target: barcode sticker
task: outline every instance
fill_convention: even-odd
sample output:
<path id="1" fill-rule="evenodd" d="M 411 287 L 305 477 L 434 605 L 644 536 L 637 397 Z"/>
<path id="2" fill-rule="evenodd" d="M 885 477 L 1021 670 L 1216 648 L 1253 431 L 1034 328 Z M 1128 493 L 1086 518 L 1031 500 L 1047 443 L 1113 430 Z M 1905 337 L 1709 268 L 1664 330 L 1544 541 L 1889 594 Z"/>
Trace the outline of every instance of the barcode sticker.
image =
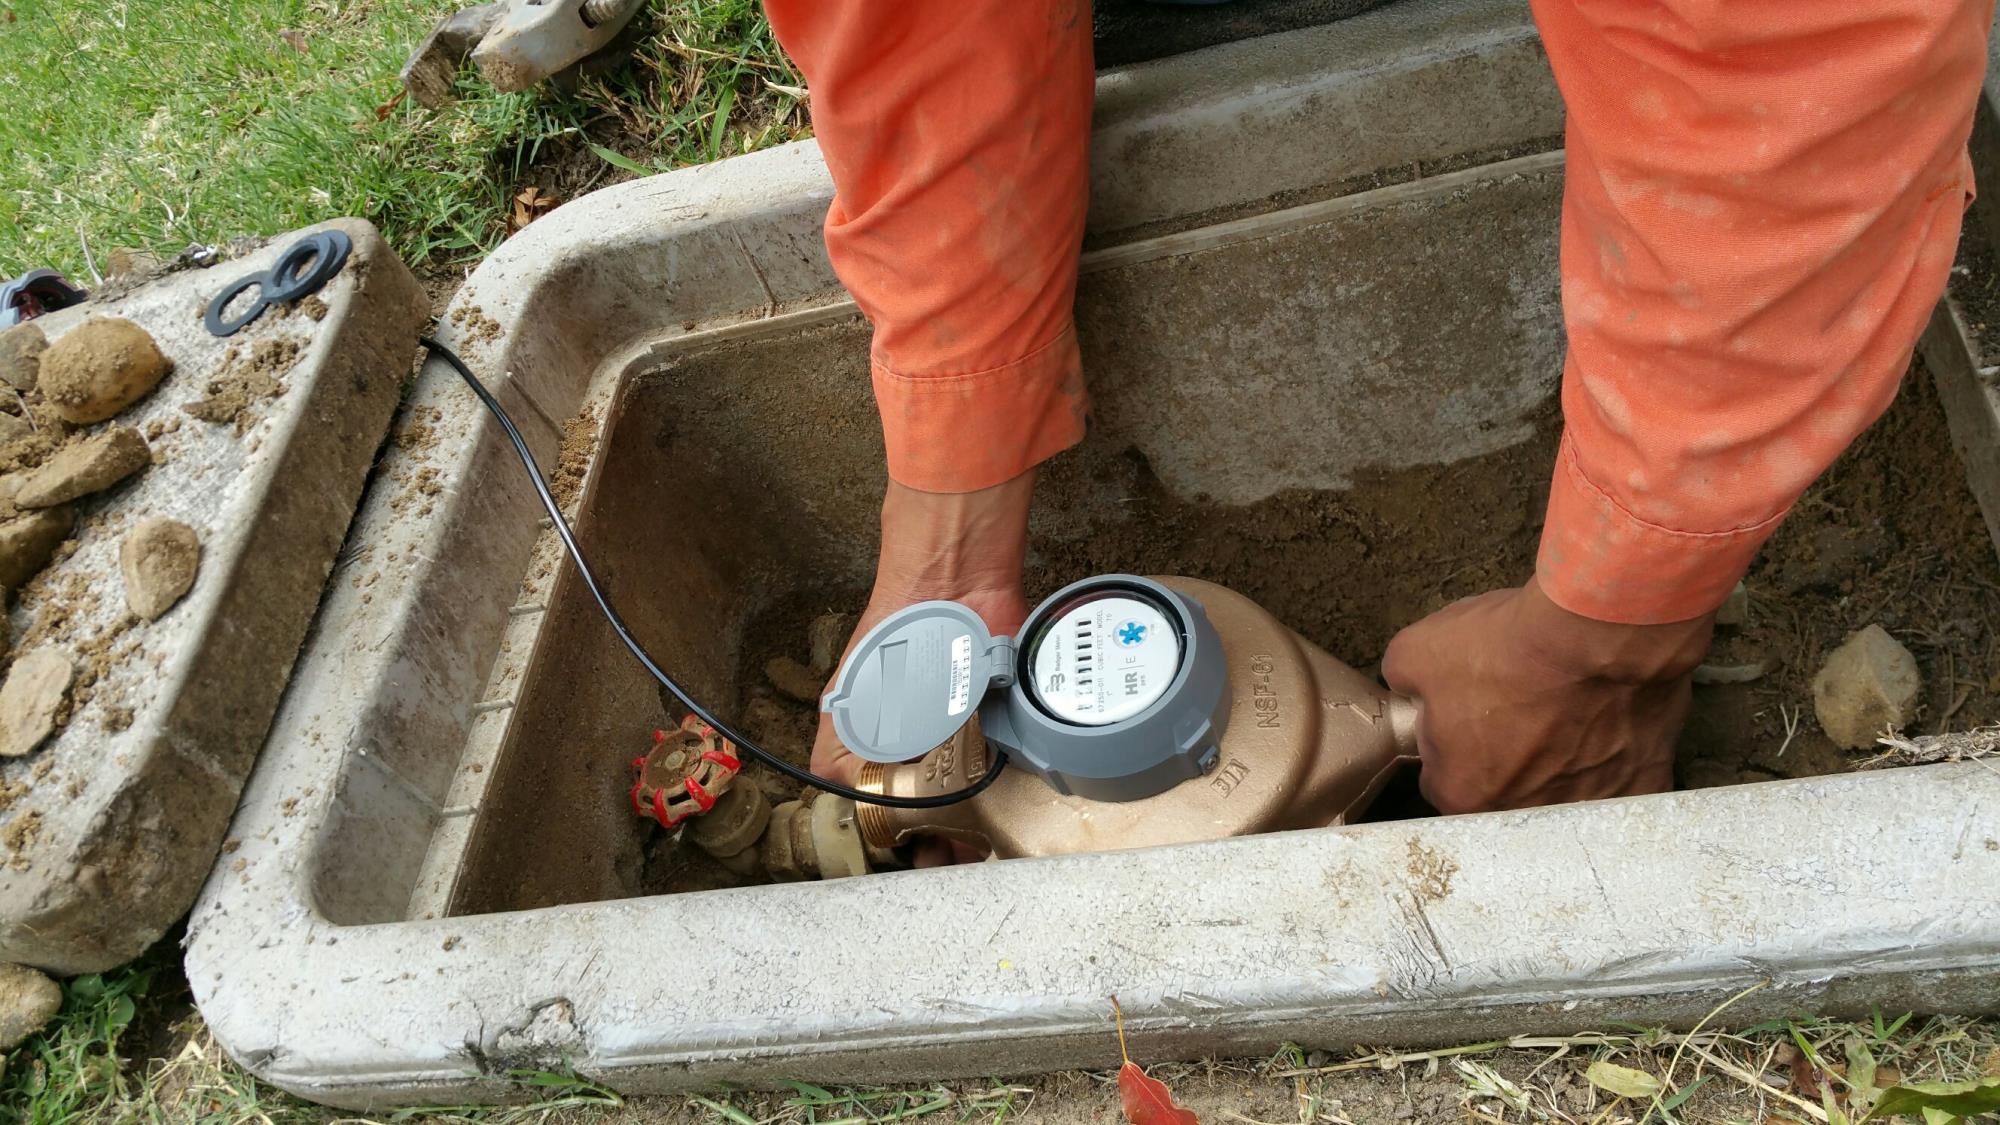
<path id="1" fill-rule="evenodd" d="M 957 716 L 967 709 L 970 699 L 971 639 L 968 634 L 957 637 L 952 644 L 952 660 L 948 706 L 948 715 Z"/>

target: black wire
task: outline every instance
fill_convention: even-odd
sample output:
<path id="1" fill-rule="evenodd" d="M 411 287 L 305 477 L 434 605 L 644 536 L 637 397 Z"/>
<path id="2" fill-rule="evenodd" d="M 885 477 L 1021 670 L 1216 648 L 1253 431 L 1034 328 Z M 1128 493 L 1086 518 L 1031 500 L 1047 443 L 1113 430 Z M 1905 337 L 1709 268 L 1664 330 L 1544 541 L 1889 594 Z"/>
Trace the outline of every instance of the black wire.
<path id="1" fill-rule="evenodd" d="M 620 640 L 654 679 L 691 712 L 746 755 L 799 782 L 856 802 L 898 809 L 926 809 L 943 807 L 974 798 L 997 780 L 1008 758 L 1003 750 L 990 746 L 991 759 L 984 777 L 967 787 L 932 797 L 898 797 L 871 794 L 821 778 L 756 745 L 735 728 L 701 705 L 655 663 L 641 646 L 603 592 L 531 452 L 504 408 L 453 350 L 428 335 L 420 343 L 451 366 L 501 425 L 526 471 L 592 598 Z"/>

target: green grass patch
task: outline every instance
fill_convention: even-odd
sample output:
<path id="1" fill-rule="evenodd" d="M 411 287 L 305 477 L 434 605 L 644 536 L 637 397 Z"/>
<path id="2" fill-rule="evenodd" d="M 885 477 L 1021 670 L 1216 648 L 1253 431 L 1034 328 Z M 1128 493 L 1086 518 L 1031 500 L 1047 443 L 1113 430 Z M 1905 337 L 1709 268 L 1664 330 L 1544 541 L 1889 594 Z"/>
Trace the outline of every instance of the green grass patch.
<path id="1" fill-rule="evenodd" d="M 602 148 L 624 159 L 603 164 L 612 179 L 715 159 L 806 135 L 797 84 L 754 0 L 659 0 L 639 17 L 644 32 L 629 64 L 572 92 L 496 93 L 466 69 L 459 102 L 437 112 L 397 98 L 400 64 L 433 22 L 468 0 L 114 0 L 86 5 L 63 0 L 0 0 L 0 152 L 0 276 L 47 264 L 84 279 L 114 246 L 172 254 L 188 244 L 273 234 L 343 214 L 370 219 L 411 263 L 475 256 L 505 237 L 508 197 L 543 165 Z"/>
<path id="2" fill-rule="evenodd" d="M 152 957 L 112 973 L 81 975 L 65 983 L 62 1009 L 49 1028 L 6 1055 L 5 1077 L 0 1077 L 0 1105 L 17 1120 L 37 1124 L 88 1120 L 102 1105 L 122 1097 L 127 1087 L 117 1047 L 148 993 L 157 969 Z"/>

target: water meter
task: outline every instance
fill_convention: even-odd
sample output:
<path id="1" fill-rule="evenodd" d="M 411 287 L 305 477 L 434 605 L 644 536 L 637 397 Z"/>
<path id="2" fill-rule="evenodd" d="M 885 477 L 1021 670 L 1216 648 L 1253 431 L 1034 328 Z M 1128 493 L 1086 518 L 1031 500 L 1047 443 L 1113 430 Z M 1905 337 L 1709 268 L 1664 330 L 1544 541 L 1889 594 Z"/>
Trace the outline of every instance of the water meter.
<path id="1" fill-rule="evenodd" d="M 985 739 L 1007 750 L 1013 763 L 1038 775 L 1059 793 L 1110 802 L 1148 798 L 1215 768 L 1226 718 L 1227 680 L 1221 643 L 1198 601 L 1151 579 L 1112 573 L 1073 583 L 1047 598 L 1028 615 L 1017 637 L 991 635 L 976 612 L 955 601 L 925 601 L 887 616 L 856 643 L 822 704 L 844 746 L 865 760 L 890 764 L 919 757 L 949 739 L 977 713 Z"/>

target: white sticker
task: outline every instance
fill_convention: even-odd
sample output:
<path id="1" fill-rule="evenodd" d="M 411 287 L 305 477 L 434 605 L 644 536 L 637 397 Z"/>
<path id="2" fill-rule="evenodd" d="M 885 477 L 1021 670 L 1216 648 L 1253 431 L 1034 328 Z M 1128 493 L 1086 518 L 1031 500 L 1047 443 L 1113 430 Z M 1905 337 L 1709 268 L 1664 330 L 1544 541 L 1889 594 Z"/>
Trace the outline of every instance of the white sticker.
<path id="1" fill-rule="evenodd" d="M 1179 667 L 1181 644 L 1174 624 L 1150 599 L 1121 595 L 1090 598 L 1059 611 L 1039 636 L 1029 661 L 1035 695 L 1056 718 L 1079 725 L 1104 725 L 1132 717 L 1153 704 L 1167 691 Z"/>
<path id="2" fill-rule="evenodd" d="M 954 717 L 966 711 L 970 700 L 971 636 L 967 634 L 958 636 L 952 644 L 950 688 L 948 702 L 948 715 Z"/>

